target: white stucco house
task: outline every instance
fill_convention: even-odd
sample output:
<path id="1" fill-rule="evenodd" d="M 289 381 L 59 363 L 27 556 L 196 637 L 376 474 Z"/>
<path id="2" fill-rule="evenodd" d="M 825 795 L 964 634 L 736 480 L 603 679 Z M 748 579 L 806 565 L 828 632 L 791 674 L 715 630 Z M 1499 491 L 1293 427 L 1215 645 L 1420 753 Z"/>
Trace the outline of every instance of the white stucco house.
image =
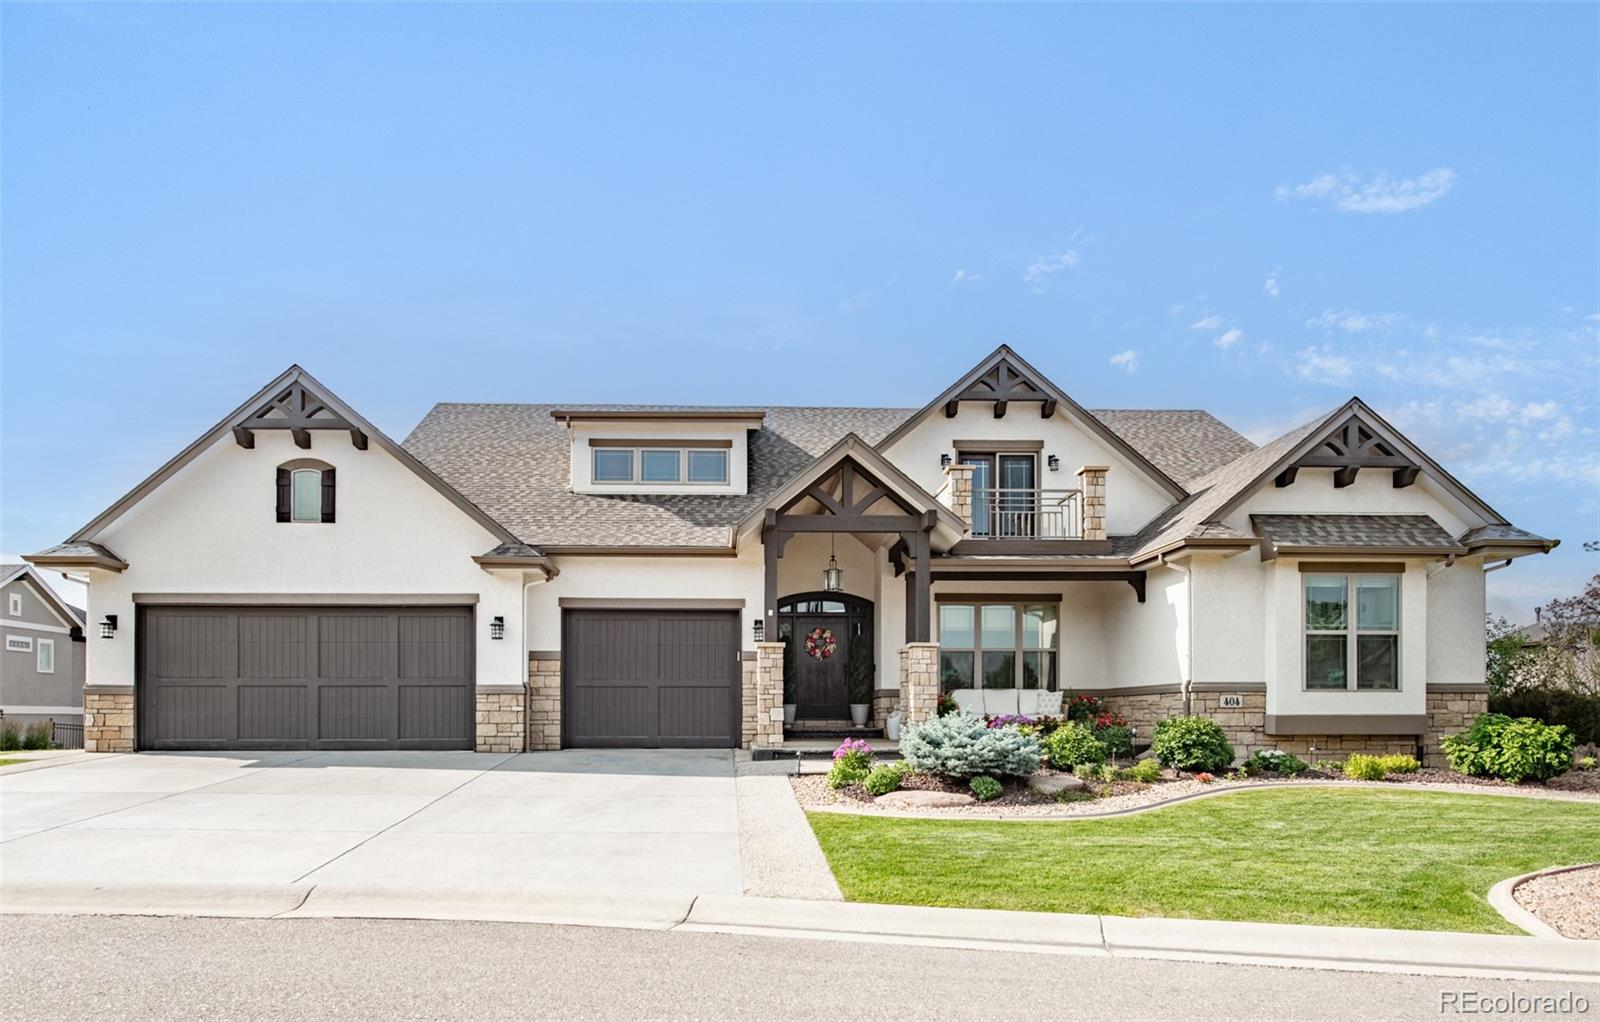
<path id="1" fill-rule="evenodd" d="M 1162 717 L 1188 712 L 1214 715 L 1243 754 L 1263 746 L 1298 751 L 1404 750 L 1436 755 L 1438 740 L 1484 707 L 1484 573 L 1557 543 L 1516 528 L 1357 398 L 1259 448 L 1205 411 L 1088 411 L 1010 349 L 1002 346 L 918 409 L 439 404 L 398 444 L 299 367 L 291 367 L 65 542 L 27 558 L 88 582 L 86 741 L 90 750 L 332 748 L 780 747 L 794 736 L 846 728 L 851 705 L 866 705 L 874 726 L 897 707 L 905 720 L 925 718 L 943 696 L 988 712 L 1049 712 L 1066 691 L 1097 694 L 1145 734 Z"/>

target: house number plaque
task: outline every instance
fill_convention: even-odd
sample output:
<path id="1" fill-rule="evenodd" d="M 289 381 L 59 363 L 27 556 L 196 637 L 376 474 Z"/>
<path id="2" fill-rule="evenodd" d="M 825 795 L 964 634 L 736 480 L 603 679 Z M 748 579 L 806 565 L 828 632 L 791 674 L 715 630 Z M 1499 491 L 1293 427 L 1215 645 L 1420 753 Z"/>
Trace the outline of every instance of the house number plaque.
<path id="1" fill-rule="evenodd" d="M 1220 708 L 1227 709 L 1234 709 L 1243 708 L 1243 697 L 1239 694 L 1225 694 L 1220 697 Z"/>

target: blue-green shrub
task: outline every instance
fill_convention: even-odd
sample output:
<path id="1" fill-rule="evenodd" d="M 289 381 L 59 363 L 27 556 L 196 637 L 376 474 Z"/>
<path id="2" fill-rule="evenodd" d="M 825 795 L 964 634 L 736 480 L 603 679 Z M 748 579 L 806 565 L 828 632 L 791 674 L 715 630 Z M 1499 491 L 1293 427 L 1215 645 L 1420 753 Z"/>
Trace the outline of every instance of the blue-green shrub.
<path id="1" fill-rule="evenodd" d="M 934 718 L 906 729 L 902 736 L 900 749 L 906 763 L 917 772 L 964 780 L 983 774 L 998 776 L 1025 776 L 1038 770 L 1040 758 L 1039 741 L 1013 727 L 989 728 L 980 717 L 959 713 Z"/>

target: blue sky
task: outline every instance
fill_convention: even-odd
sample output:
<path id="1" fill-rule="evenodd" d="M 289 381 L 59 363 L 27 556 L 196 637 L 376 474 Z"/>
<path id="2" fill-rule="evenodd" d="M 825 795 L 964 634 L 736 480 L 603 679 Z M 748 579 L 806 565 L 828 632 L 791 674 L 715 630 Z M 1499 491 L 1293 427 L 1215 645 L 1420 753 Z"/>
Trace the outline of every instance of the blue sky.
<path id="1" fill-rule="evenodd" d="M 1090 407 L 1203 407 L 1260 441 L 1360 393 L 1517 524 L 1564 540 L 1561 550 L 1491 576 L 1492 605 L 1520 617 L 1598 569 L 1581 542 L 1600 538 L 1600 158 L 1595 6 L 954 7 L 10 6 L 0 11 L 3 34 L 3 448 L 3 550 L 16 554 L 61 540 L 290 362 L 300 362 L 398 438 L 437 400 L 922 404 L 1003 340 Z"/>

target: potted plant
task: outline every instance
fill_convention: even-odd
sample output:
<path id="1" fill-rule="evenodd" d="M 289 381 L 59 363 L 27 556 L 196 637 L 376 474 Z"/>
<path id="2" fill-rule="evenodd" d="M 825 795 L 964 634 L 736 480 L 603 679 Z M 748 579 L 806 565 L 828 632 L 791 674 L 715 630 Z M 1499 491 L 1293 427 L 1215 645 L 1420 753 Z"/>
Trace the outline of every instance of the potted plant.
<path id="1" fill-rule="evenodd" d="M 782 661 L 783 717 L 785 726 L 794 724 L 796 719 L 797 703 L 795 670 L 794 665 L 794 644 L 791 637 L 784 637 L 785 646 Z"/>
<path id="2" fill-rule="evenodd" d="M 870 712 L 874 671 L 871 651 L 864 639 L 859 638 L 852 642 L 847 666 L 849 687 L 850 710 L 853 723 L 858 727 L 866 726 Z"/>

